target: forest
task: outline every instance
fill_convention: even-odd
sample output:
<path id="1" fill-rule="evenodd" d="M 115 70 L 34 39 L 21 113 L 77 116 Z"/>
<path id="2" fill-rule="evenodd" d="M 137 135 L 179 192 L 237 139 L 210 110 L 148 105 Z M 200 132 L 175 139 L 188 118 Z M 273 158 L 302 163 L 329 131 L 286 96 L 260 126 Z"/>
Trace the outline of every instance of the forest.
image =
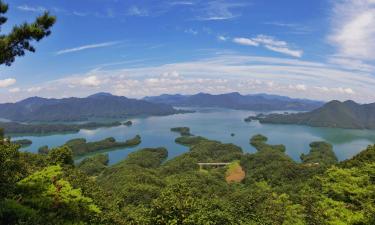
<path id="1" fill-rule="evenodd" d="M 190 147 L 190 151 L 169 160 L 166 148 L 145 148 L 131 153 L 120 162 L 114 165 L 108 165 L 108 155 L 98 154 L 86 158 L 78 163 L 74 163 L 74 153 L 67 145 L 49 150 L 47 154 L 37 154 L 19 151 L 20 146 L 5 139 L 0 146 L 1 187 L 0 220 L 5 224 L 277 224 L 375 224 L 375 146 L 370 146 L 351 159 L 339 162 L 329 144 L 324 142 L 312 142 L 310 153 L 301 155 L 301 162 L 295 162 L 286 154 L 284 145 L 269 145 L 265 136 L 257 135 L 249 138 L 249 143 L 257 149 L 257 153 L 246 153 L 238 146 L 195 136 L 181 136 L 175 140 Z M 246 174 L 242 179 L 233 181 L 227 179 L 233 169 L 233 165 L 239 165 Z M 225 162 L 233 164 L 223 167 L 198 167 L 199 162 Z"/>

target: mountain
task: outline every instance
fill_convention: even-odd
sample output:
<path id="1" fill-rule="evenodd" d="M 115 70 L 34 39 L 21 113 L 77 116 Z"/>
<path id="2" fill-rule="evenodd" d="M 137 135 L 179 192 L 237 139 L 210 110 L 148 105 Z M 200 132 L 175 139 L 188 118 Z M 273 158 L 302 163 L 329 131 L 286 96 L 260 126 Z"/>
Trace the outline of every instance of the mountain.
<path id="1" fill-rule="evenodd" d="M 152 103 L 142 100 L 130 99 L 125 97 L 115 96 L 108 93 L 99 93 L 83 98 L 75 98 L 49 99 L 37 97 L 33 97 L 14 103 L 0 104 L 0 117 L 14 121 L 25 122 L 41 122 L 64 121 L 81 121 L 99 117 L 102 118 L 122 118 L 131 116 L 148 115 L 168 115 L 183 112 L 183 111 L 174 109 L 172 106 L 160 103 Z"/>
<path id="2" fill-rule="evenodd" d="M 218 107 L 234 109 L 257 110 L 290 110 L 309 111 L 317 108 L 323 105 L 323 102 L 303 99 L 294 99 L 283 96 L 263 94 L 247 95 L 242 95 L 236 92 L 216 95 L 204 93 L 200 93 L 193 95 L 163 95 L 151 97 L 145 97 L 143 100 L 155 103 L 162 103 L 174 106 L 193 107 Z"/>
<path id="3" fill-rule="evenodd" d="M 342 102 L 335 100 L 325 104 L 321 107 L 310 112 L 303 113 L 289 114 L 278 114 L 262 115 L 249 118 L 252 119 L 258 119 L 262 123 L 292 124 L 299 124 L 317 127 L 334 127 L 341 128 L 364 129 L 375 129 L 375 103 L 369 104 L 365 104 L 361 105 L 353 101 L 348 101 Z"/>

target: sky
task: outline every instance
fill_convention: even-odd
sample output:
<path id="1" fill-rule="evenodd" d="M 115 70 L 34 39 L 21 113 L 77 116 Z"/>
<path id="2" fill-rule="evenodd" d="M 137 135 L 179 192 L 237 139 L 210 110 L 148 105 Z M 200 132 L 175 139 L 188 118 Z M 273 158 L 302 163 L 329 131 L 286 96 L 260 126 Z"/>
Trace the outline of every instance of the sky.
<path id="1" fill-rule="evenodd" d="M 11 67 L 0 65 L 0 102 L 14 102 L 32 96 L 53 98 L 72 97 L 84 97 L 97 92 L 105 92 L 133 98 L 163 94 L 194 94 L 199 92 L 216 93 L 238 92 L 245 94 L 265 93 L 320 100 L 344 100 L 351 99 L 361 103 L 375 102 L 375 0 L 160 0 L 5 0 L 9 4 L 8 23 L 1 27 L 0 34 L 7 34 L 14 25 L 31 21 L 47 10 L 58 18 L 52 30 L 52 35 L 38 43 L 33 43 L 38 52 L 19 57 Z"/>

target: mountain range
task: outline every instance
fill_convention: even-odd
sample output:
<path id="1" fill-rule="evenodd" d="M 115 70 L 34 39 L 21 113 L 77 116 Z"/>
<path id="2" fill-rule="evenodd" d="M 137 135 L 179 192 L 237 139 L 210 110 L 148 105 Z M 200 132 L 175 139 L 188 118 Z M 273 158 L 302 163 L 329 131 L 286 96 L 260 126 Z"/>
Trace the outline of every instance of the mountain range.
<path id="1" fill-rule="evenodd" d="M 142 100 L 132 99 L 124 97 L 112 95 L 108 93 L 99 93 L 83 98 L 76 98 L 50 99 L 38 97 L 33 97 L 14 103 L 10 103 L 0 104 L 0 118 L 4 118 L 9 120 L 21 122 L 43 122 L 66 121 L 83 121 L 92 118 L 125 118 L 131 116 L 138 116 L 142 115 L 146 116 L 155 115 L 168 115 L 185 112 L 184 111 L 175 109 L 169 105 L 161 103 L 154 103 Z"/>
<path id="2" fill-rule="evenodd" d="M 166 94 L 158 96 L 146 97 L 142 99 L 150 102 L 168 104 L 173 106 L 186 107 L 217 107 L 233 109 L 254 110 L 286 110 L 309 111 L 318 108 L 324 104 L 324 102 L 304 99 L 296 99 L 283 96 L 263 94 L 243 95 L 237 92 L 215 95 L 204 93 L 200 93 L 193 95 L 182 95 L 178 94 L 174 95 L 170 95 Z"/>
<path id="3" fill-rule="evenodd" d="M 279 114 L 259 115 L 255 117 L 249 117 L 249 119 L 256 119 L 263 123 L 288 124 L 298 124 L 319 127 L 335 127 L 340 128 L 363 129 L 375 129 L 375 103 L 367 104 L 359 104 L 353 101 L 348 101 L 342 102 L 335 100 L 327 103 L 321 107 L 310 112 L 290 114 Z"/>

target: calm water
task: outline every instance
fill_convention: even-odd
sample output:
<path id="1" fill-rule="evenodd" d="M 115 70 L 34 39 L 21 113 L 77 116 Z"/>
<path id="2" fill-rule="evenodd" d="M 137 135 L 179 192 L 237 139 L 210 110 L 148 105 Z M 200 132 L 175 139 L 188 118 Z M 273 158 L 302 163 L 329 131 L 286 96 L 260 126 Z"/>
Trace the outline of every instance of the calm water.
<path id="1" fill-rule="evenodd" d="M 110 137 L 115 137 L 119 142 L 133 137 L 137 134 L 140 134 L 142 138 L 142 143 L 138 146 L 134 148 L 118 149 L 108 152 L 111 164 L 115 163 L 123 159 L 131 152 L 138 149 L 148 147 L 166 147 L 169 152 L 169 157 L 171 158 L 188 151 L 188 148 L 177 144 L 173 141 L 179 135 L 170 131 L 170 128 L 180 126 L 187 126 L 191 128 L 191 132 L 196 135 L 200 135 L 215 140 L 219 140 L 225 143 L 233 143 L 241 147 L 246 152 L 255 152 L 255 149 L 249 145 L 249 140 L 251 136 L 259 133 L 268 137 L 271 144 L 284 144 L 287 148 L 287 153 L 294 159 L 298 161 L 301 153 L 307 153 L 309 150 L 309 142 L 322 140 L 331 143 L 337 156 L 341 160 L 351 157 L 369 145 L 375 143 L 375 131 L 363 130 L 356 130 L 325 128 L 316 128 L 304 126 L 288 125 L 281 125 L 261 124 L 257 122 L 245 123 L 243 120 L 246 116 L 258 114 L 256 112 L 248 111 L 206 108 L 196 109 L 197 113 L 175 115 L 160 117 L 153 117 L 133 119 L 133 126 L 129 127 L 123 126 L 111 128 L 102 128 L 94 130 L 82 130 L 78 133 L 72 134 L 59 134 L 39 137 L 31 136 L 14 137 L 14 139 L 21 139 L 25 138 L 33 141 L 32 145 L 24 150 L 36 152 L 39 147 L 45 145 L 52 147 L 60 146 L 72 138 L 85 138 L 89 141 L 95 141 Z M 232 132 L 236 135 L 234 137 L 230 136 Z"/>

